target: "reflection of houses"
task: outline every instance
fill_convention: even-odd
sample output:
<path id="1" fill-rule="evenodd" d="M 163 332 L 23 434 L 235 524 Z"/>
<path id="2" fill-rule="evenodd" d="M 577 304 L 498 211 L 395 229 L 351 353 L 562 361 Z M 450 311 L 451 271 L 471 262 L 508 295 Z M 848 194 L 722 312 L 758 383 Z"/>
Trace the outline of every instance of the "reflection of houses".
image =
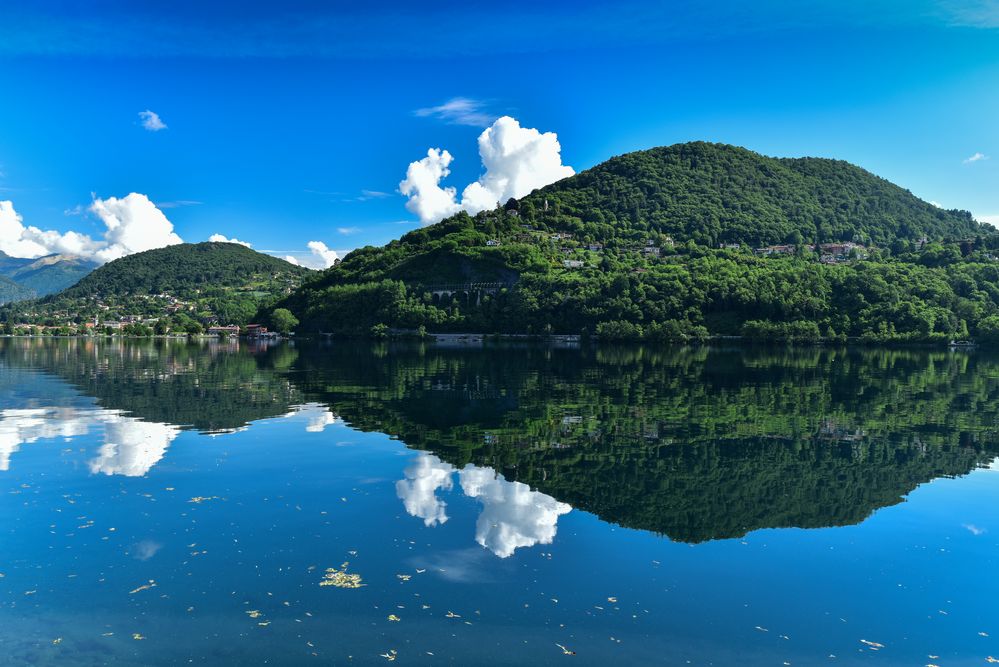
<path id="1" fill-rule="evenodd" d="M 240 332 L 240 328 L 234 324 L 230 326 L 213 326 L 208 328 L 208 334 L 219 335 L 238 336 Z"/>
<path id="2" fill-rule="evenodd" d="M 862 429 L 845 427 L 838 424 L 835 420 L 829 419 L 823 421 L 819 429 L 819 438 L 828 439 L 846 442 L 855 442 L 863 440 L 866 434 Z"/>

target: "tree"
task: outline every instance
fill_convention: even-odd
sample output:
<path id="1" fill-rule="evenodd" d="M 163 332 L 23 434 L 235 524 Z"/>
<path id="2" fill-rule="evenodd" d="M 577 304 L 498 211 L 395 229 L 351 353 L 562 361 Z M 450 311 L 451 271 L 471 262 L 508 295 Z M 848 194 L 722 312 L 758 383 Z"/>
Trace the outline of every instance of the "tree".
<path id="1" fill-rule="evenodd" d="M 273 329 L 282 334 L 287 334 L 292 332 L 299 324 L 299 320 L 293 315 L 291 311 L 286 308 L 277 308 L 272 312 L 270 320 Z"/>

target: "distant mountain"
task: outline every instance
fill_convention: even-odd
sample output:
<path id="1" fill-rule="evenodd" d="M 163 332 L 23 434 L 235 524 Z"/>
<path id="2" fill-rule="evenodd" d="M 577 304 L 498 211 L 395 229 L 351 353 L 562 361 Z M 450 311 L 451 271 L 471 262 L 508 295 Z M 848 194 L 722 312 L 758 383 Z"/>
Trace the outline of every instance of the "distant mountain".
<path id="1" fill-rule="evenodd" d="M 5 274 L 20 284 L 33 290 L 37 296 L 44 296 L 58 292 L 74 285 L 82 278 L 98 268 L 99 264 L 81 257 L 69 255 L 51 255 L 34 260 Z"/>
<path id="2" fill-rule="evenodd" d="M 15 258 L 0 252 L 0 274 L 10 279 L 25 288 L 18 299 L 28 299 L 55 293 L 73 285 L 97 267 L 97 263 L 76 256 L 55 254 L 35 259 Z"/>
<path id="3" fill-rule="evenodd" d="M 696 142 L 629 153 L 473 217 L 463 212 L 379 248 L 363 247 L 279 304 L 297 315 L 302 332 L 367 333 L 374 326 L 436 330 L 519 333 L 597 333 L 606 338 L 680 339 L 713 334 L 772 339 L 856 336 L 879 340 L 940 340 L 971 335 L 999 337 L 999 234 L 964 211 L 939 209 L 900 187 L 847 162 L 814 158 L 778 159 L 729 145 Z"/>
<path id="4" fill-rule="evenodd" d="M 0 304 L 2 304 L 35 298 L 35 292 L 29 288 L 19 284 L 6 276 L 0 275 Z"/>
<path id="5" fill-rule="evenodd" d="M 18 323 L 30 321 L 37 324 L 54 321 L 72 325 L 90 321 L 117 322 L 123 319 L 162 320 L 176 329 L 192 330 L 208 324 L 246 324 L 259 309 L 290 293 L 315 272 L 237 244 L 224 243 L 177 244 L 127 256 L 98 267 L 69 288 L 23 306 L 16 304 L 7 307 L 7 312 L 0 314 L 6 322 Z"/>

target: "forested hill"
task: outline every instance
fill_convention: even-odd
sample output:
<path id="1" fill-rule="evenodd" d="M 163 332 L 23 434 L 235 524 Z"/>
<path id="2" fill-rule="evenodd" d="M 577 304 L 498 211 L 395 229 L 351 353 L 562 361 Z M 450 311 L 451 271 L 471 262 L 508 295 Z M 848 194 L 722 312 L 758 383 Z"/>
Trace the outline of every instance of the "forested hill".
<path id="1" fill-rule="evenodd" d="M 190 291 L 229 287 L 238 288 L 283 275 L 303 277 L 311 272 L 307 269 L 293 265 L 281 259 L 258 252 L 238 244 L 205 242 L 205 243 L 174 245 L 131 255 L 113 261 L 94 271 L 72 287 L 59 294 L 56 298 L 75 298 L 95 295 L 116 296 L 168 293 L 186 293 Z"/>
<path id="2" fill-rule="evenodd" d="M 98 268 L 70 288 L 39 300 L 9 305 L 0 310 L 0 320 L 8 330 L 19 325 L 40 325 L 55 329 L 76 331 L 78 326 L 96 321 L 103 326 L 122 322 L 135 323 L 130 331 L 138 335 L 154 331 L 145 322 L 154 325 L 157 332 L 198 332 L 211 325 L 241 325 L 249 323 L 260 309 L 291 293 L 314 272 L 237 244 L 208 242 L 195 244 L 180 244 L 123 257 Z"/>
<path id="3" fill-rule="evenodd" d="M 730 145 L 695 142 L 625 154 L 550 186 L 525 198 L 527 218 L 532 216 L 548 200 L 553 225 L 601 240 L 665 232 L 681 243 L 689 240 L 712 247 L 722 243 L 738 243 L 756 246 L 793 242 L 800 237 L 807 242 L 854 241 L 888 247 L 897 240 L 965 238 L 982 232 L 968 212 L 944 210 L 915 197 L 912 193 L 847 162 L 816 158 L 776 159 Z"/>
<path id="4" fill-rule="evenodd" d="M 694 142 L 625 155 L 474 217 L 463 213 L 409 233 L 383 247 L 359 249 L 276 305 L 290 309 L 300 321 L 299 331 L 366 334 L 391 328 L 473 332 L 597 334 L 605 338 L 673 340 L 710 335 L 740 335 L 771 340 L 858 337 L 874 341 L 944 341 L 971 336 L 999 341 L 999 233 L 962 211 L 944 211 L 855 166 L 843 162 L 811 158 L 775 159 L 730 146 Z"/>

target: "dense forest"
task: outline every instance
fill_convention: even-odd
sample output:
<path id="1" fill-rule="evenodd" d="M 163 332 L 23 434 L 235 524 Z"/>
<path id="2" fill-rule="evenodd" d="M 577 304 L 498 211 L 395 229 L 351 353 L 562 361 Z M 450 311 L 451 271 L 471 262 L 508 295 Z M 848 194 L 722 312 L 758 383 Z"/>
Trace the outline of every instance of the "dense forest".
<path id="1" fill-rule="evenodd" d="M 607 339 L 683 340 L 711 335 L 737 335 L 752 338 L 805 340 L 859 338 L 871 341 L 944 341 L 972 336 L 982 342 L 999 340 L 999 233 L 974 221 L 968 212 L 942 210 L 855 166 L 839 161 L 816 159 L 775 159 L 727 145 L 692 143 L 627 154 L 474 217 L 461 213 L 380 247 L 362 247 L 276 305 L 288 309 L 301 321 L 299 331 L 365 334 L 389 329 L 470 332 L 595 334 Z"/>

